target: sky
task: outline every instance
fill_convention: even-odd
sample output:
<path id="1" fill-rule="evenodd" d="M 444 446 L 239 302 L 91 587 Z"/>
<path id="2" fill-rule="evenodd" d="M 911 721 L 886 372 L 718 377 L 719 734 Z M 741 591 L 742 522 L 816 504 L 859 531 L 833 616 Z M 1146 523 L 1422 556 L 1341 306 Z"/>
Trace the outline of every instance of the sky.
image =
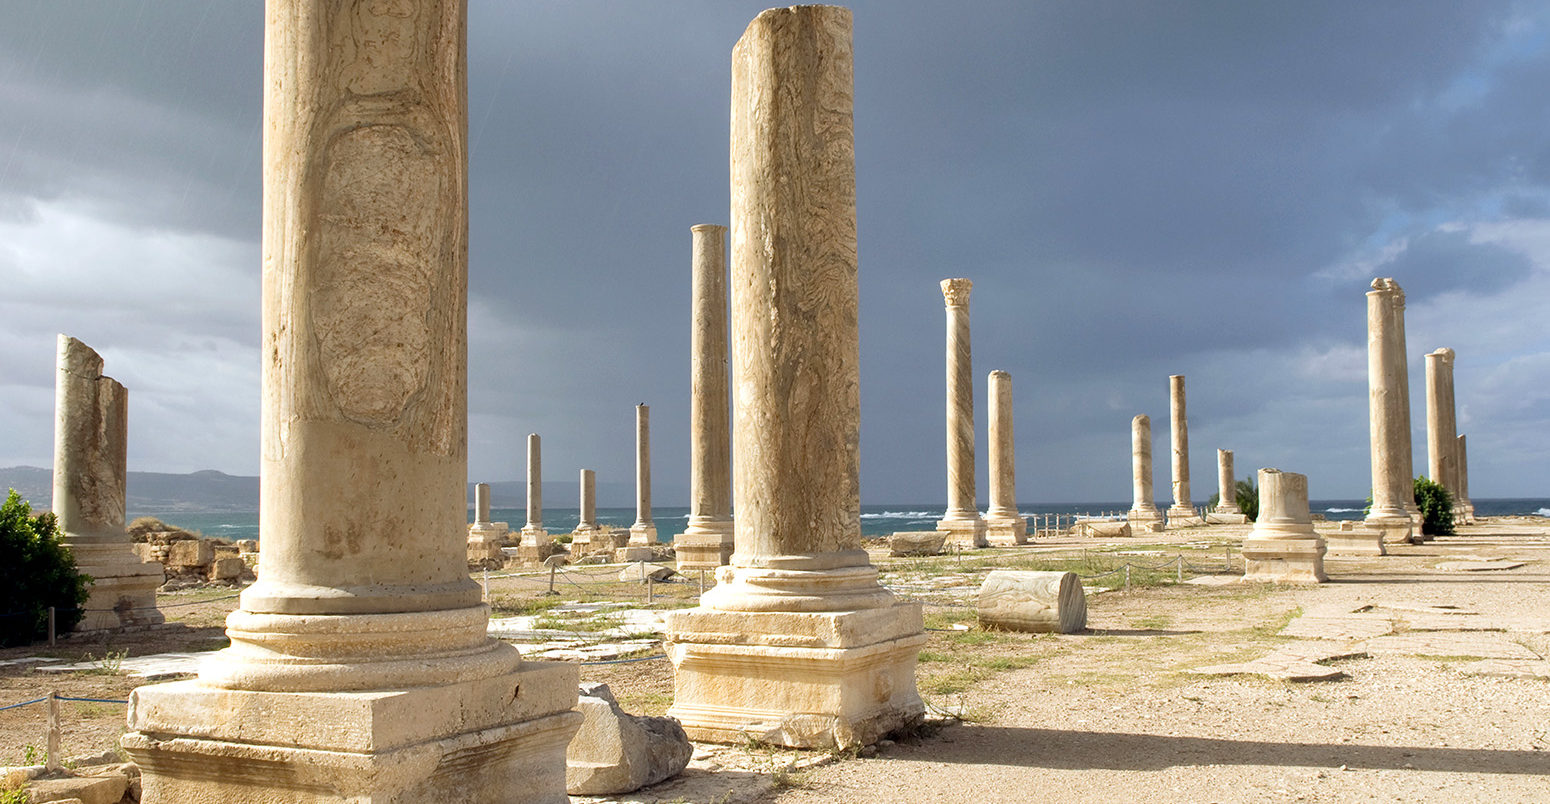
<path id="1" fill-rule="evenodd" d="M 1131 416 L 1152 416 L 1158 497 L 1168 496 L 1168 375 L 1186 375 L 1194 500 L 1215 491 L 1215 449 L 1234 449 L 1240 478 L 1263 466 L 1305 473 L 1314 499 L 1362 498 L 1370 487 L 1364 295 L 1373 276 L 1393 276 L 1406 289 L 1415 473 L 1426 473 L 1424 354 L 1444 345 L 1456 350 L 1456 403 L 1474 498 L 1550 496 L 1550 10 L 1546 2 L 888 2 L 854 2 L 860 301 L 863 504 L 945 501 L 944 316 L 939 279 L 970 277 L 981 501 L 986 498 L 985 377 L 994 368 L 1013 374 L 1019 502 L 1128 501 Z M 526 433 L 540 432 L 550 480 L 594 468 L 600 484 L 633 479 L 635 403 L 650 404 L 656 504 L 687 504 L 691 225 L 727 222 L 730 50 L 762 3 L 469 0 L 469 472 L 471 481 L 522 479 Z M 261 2 L 22 0 L 8 4 L 0 52 L 0 465 L 51 465 L 55 333 L 82 338 L 130 390 L 130 470 L 258 474 Z"/>

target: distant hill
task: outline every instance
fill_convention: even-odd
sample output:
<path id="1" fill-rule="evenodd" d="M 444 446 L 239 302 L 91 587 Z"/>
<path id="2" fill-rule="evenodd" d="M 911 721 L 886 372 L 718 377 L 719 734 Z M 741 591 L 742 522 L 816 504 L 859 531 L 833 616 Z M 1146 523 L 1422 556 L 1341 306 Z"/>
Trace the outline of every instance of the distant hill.
<path id="1" fill-rule="evenodd" d="M 129 472 L 127 482 L 127 508 L 131 511 L 171 512 L 249 512 L 259 510 L 259 478 L 255 476 L 233 476 L 214 470 L 202 470 L 187 474 Z M 0 490 L 14 487 L 36 510 L 51 508 L 52 488 L 52 469 L 20 466 L 0 469 Z M 634 483 L 600 483 L 596 484 L 598 507 L 634 507 Z M 546 507 L 573 508 L 578 505 L 579 487 L 576 481 L 544 482 L 544 500 Z M 507 508 L 525 507 L 526 485 L 524 481 L 491 482 L 493 506 Z M 688 497 L 681 489 L 666 489 L 672 496 L 655 501 L 660 507 Z M 472 505 L 474 483 L 469 483 L 467 498 Z"/>

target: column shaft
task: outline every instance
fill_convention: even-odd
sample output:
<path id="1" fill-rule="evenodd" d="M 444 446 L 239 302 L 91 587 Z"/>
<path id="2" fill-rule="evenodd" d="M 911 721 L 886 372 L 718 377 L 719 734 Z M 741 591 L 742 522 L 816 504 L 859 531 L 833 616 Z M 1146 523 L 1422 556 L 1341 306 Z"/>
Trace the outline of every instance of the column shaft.
<path id="1" fill-rule="evenodd" d="M 649 406 L 639 403 L 636 407 L 636 469 L 637 517 L 630 529 L 630 544 L 637 547 L 654 545 L 656 541 L 656 530 L 652 516 L 650 455 L 650 433 Z"/>
<path id="2" fill-rule="evenodd" d="M 1242 513 L 1241 509 L 1236 502 L 1236 492 L 1234 472 L 1234 456 L 1232 451 L 1228 450 L 1218 449 L 1219 500 L 1216 507 L 1216 513 L 1223 514 L 1235 514 Z"/>
<path id="3" fill-rule="evenodd" d="M 1170 395 L 1172 461 L 1172 481 L 1173 503 L 1170 514 L 1192 508 L 1189 472 L 1189 453 L 1184 375 L 1169 375 Z"/>
<path id="4" fill-rule="evenodd" d="M 590 469 L 581 469 L 579 479 L 579 514 L 580 525 L 596 528 L 595 485 L 595 471 Z"/>
<path id="5" fill-rule="evenodd" d="M 526 519 L 524 530 L 539 530 L 543 529 L 542 501 L 541 440 L 539 434 L 529 434 L 527 438 Z"/>
<path id="6" fill-rule="evenodd" d="M 986 546 L 985 523 L 977 508 L 973 379 L 969 305 L 973 282 L 965 277 L 941 280 L 946 315 L 946 393 L 945 406 L 947 473 L 947 509 L 937 529 L 947 532 L 949 541 L 968 547 Z"/>
<path id="7" fill-rule="evenodd" d="M 475 488 L 476 525 L 486 525 L 490 524 L 491 506 L 490 493 L 492 488 L 486 483 L 478 483 Z"/>
<path id="8" fill-rule="evenodd" d="M 1403 324 L 1405 303 L 1404 291 L 1392 278 L 1374 278 L 1367 296 L 1368 372 L 1369 378 L 1369 420 L 1373 505 L 1366 519 L 1367 523 L 1394 533 L 1384 537 L 1389 541 L 1401 541 L 1409 537 L 1410 509 L 1413 505 L 1412 454 L 1408 397 L 1408 374 Z"/>
<path id="9" fill-rule="evenodd" d="M 1159 526 L 1163 519 L 1162 513 L 1157 509 L 1154 499 L 1152 439 L 1149 416 L 1143 414 L 1133 417 L 1131 446 L 1133 490 L 1133 504 L 1127 516 L 1134 528 L 1151 530 Z"/>
<path id="10" fill-rule="evenodd" d="M 1456 454 L 1457 440 L 1454 400 L 1453 368 L 1455 353 L 1450 348 L 1441 348 L 1426 355 L 1428 466 L 1430 478 L 1444 487 L 1457 500 Z"/>

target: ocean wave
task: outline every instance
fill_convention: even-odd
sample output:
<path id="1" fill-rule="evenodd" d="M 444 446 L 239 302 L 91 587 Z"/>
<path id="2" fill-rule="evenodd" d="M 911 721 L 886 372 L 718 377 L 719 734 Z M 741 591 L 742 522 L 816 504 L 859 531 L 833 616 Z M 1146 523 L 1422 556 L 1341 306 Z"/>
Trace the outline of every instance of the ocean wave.
<path id="1" fill-rule="evenodd" d="M 1365 509 L 1353 508 L 1336 508 L 1332 507 L 1324 510 L 1328 513 L 1344 513 L 1359 512 Z"/>
<path id="2" fill-rule="evenodd" d="M 1543 507 L 1538 509 L 1535 513 L 1537 516 L 1546 517 L 1550 517 L 1550 508 L 1545 508 Z"/>
<path id="3" fill-rule="evenodd" d="M 939 514 L 929 511 L 886 511 L 879 513 L 863 513 L 859 515 L 863 519 L 892 519 L 899 518 L 916 519 L 926 517 L 940 516 Z"/>

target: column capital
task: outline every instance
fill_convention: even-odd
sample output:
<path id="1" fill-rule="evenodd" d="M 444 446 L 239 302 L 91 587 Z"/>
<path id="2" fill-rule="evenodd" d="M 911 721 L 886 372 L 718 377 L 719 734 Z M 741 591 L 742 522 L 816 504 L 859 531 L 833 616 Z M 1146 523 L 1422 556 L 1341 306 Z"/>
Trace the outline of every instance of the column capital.
<path id="1" fill-rule="evenodd" d="M 946 306 L 951 307 L 968 306 L 973 284 L 972 280 L 965 278 L 951 278 L 941 280 L 940 285 Z"/>
<path id="2" fill-rule="evenodd" d="M 1400 285 L 1391 277 L 1377 277 L 1372 280 L 1369 295 L 1378 294 L 1386 295 L 1393 298 L 1398 307 L 1403 308 L 1405 303 L 1405 295 Z"/>
<path id="3" fill-rule="evenodd" d="M 1455 352 L 1451 348 L 1445 347 L 1441 347 L 1426 355 L 1429 358 L 1435 358 L 1451 366 L 1456 356 Z"/>

